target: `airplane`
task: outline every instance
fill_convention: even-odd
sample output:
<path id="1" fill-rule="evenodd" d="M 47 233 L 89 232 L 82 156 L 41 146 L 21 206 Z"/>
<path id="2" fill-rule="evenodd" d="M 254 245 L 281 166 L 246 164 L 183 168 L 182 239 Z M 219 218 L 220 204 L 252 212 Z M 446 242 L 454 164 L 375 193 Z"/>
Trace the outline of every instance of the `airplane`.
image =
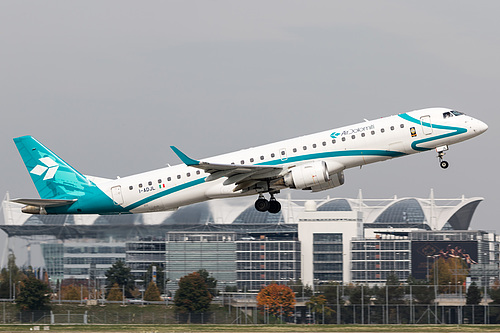
<path id="1" fill-rule="evenodd" d="M 21 212 L 33 214 L 124 214 L 174 210 L 182 206 L 213 199 L 239 196 L 258 195 L 255 206 L 258 211 L 276 214 L 282 209 L 275 195 L 288 188 L 318 192 L 344 185 L 344 170 L 355 167 L 435 149 L 442 168 L 446 169 L 449 165 L 444 156 L 450 145 L 478 136 L 487 130 L 488 126 L 483 122 L 453 109 L 445 108 L 427 108 L 325 131 L 199 160 L 192 159 L 175 147 L 170 147 L 183 163 L 178 165 L 115 179 L 108 179 L 84 175 L 75 169 L 31 136 L 23 136 L 13 139 L 41 199 L 14 199 L 10 201 L 25 204 Z M 263 196 L 267 193 L 271 196 L 269 200 Z"/>

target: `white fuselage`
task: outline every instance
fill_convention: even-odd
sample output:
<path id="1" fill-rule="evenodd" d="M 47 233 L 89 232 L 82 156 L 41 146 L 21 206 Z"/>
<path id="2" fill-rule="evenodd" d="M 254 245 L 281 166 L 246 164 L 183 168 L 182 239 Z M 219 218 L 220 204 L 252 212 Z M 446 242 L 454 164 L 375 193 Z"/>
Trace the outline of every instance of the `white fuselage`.
<path id="1" fill-rule="evenodd" d="M 431 108 L 383 118 L 303 136 L 208 158 L 204 162 L 223 164 L 246 165 L 295 166 L 317 160 L 325 161 L 330 175 L 346 169 L 457 143 L 478 135 L 485 131 L 487 127 L 484 123 L 469 116 L 457 113 L 446 115 L 452 109 L 438 108 Z M 203 170 L 182 164 L 95 184 L 118 205 L 132 213 L 139 213 L 175 209 L 182 206 L 211 199 L 255 194 L 259 191 L 246 191 L 238 190 L 234 192 L 235 184 L 223 185 L 225 177 L 210 181 L 204 181 L 209 174 Z"/>

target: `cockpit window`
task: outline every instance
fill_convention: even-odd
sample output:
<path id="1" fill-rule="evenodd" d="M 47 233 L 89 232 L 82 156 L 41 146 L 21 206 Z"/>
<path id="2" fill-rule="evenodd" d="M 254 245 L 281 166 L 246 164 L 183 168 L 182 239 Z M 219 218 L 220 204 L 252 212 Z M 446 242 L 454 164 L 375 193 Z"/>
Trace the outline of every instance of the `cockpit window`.
<path id="1" fill-rule="evenodd" d="M 460 116 L 464 114 L 458 111 L 448 111 L 443 113 L 443 117 L 444 119 L 455 116 Z"/>

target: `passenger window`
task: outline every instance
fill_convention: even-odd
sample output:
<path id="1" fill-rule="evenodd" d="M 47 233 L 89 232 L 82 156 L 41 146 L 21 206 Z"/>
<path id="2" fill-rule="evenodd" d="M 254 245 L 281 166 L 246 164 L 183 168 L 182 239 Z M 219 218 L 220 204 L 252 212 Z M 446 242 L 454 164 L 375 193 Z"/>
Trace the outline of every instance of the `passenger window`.
<path id="1" fill-rule="evenodd" d="M 241 160 L 240 162 L 243 166 L 244 163 L 245 165 L 244 160 Z"/>
<path id="2" fill-rule="evenodd" d="M 365 137 L 365 133 L 363 133 L 365 132 L 361 133 L 361 137 Z"/>
<path id="3" fill-rule="evenodd" d="M 152 185 L 152 181 L 149 181 L 148 184 L 150 187 Z"/>
<path id="4" fill-rule="evenodd" d="M 200 175 L 200 170 L 197 170 L 196 173 L 198 175 Z"/>
<path id="5" fill-rule="evenodd" d="M 253 163 L 254 162 L 254 158 L 250 158 L 250 162 Z"/>
<path id="6" fill-rule="evenodd" d="M 188 178 L 189 177 L 192 175 L 189 173 L 186 174 Z"/>
<path id="7" fill-rule="evenodd" d="M 160 179 L 158 179 L 158 183 L 161 184 L 162 182 L 162 180 Z"/>
<path id="8" fill-rule="evenodd" d="M 322 143 L 323 146 L 326 146 L 326 142 L 324 140 Z"/>
<path id="9" fill-rule="evenodd" d="M 315 144 L 314 143 L 312 147 L 315 148 L 318 146 Z"/>
<path id="10" fill-rule="evenodd" d="M 297 149 L 295 148 L 293 148 L 293 152 L 296 153 L 297 151 Z"/>
<path id="11" fill-rule="evenodd" d="M 372 130 L 371 133 L 373 136 L 375 133 L 375 131 Z"/>
<path id="12" fill-rule="evenodd" d="M 332 144 L 335 144 L 336 142 L 336 140 L 334 138 L 332 141 Z"/>
<path id="13" fill-rule="evenodd" d="M 181 175 L 177 175 L 177 179 L 181 179 Z"/>
<path id="14" fill-rule="evenodd" d="M 307 146 L 303 146 L 303 150 L 307 150 Z"/>
<path id="15" fill-rule="evenodd" d="M 351 138 L 354 139 L 357 137 L 354 135 L 352 135 Z"/>
<path id="16" fill-rule="evenodd" d="M 168 176 L 167 181 L 171 181 L 171 177 L 169 177 Z"/>
<path id="17" fill-rule="evenodd" d="M 129 186 L 129 190 L 133 190 L 133 186 Z"/>
<path id="18" fill-rule="evenodd" d="M 275 154 L 273 152 L 271 155 L 271 158 L 274 158 L 275 156 Z"/>
<path id="19" fill-rule="evenodd" d="M 281 155 L 285 155 L 285 151 L 283 149 L 281 152 Z"/>
<path id="20" fill-rule="evenodd" d="M 342 137 L 342 141 L 345 142 L 346 141 L 346 137 Z"/>
<path id="21" fill-rule="evenodd" d="M 142 188 L 142 184 L 143 183 L 139 184 L 139 188 Z"/>
<path id="22" fill-rule="evenodd" d="M 404 128 L 404 124 L 400 124 L 400 128 Z"/>
<path id="23" fill-rule="evenodd" d="M 392 126 L 389 128 L 393 131 L 394 130 L 394 126 Z"/>
<path id="24" fill-rule="evenodd" d="M 264 160 L 264 156 L 260 156 L 260 159 L 263 160 Z"/>
<path id="25" fill-rule="evenodd" d="M 384 133 L 385 131 L 385 129 L 383 127 L 381 130 L 381 133 Z"/>

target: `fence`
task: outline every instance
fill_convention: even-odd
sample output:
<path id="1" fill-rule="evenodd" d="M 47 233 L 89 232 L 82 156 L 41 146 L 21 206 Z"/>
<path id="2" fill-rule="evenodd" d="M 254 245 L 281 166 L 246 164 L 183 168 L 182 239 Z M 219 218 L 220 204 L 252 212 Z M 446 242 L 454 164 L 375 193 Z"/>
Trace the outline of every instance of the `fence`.
<path id="1" fill-rule="evenodd" d="M 301 309 L 297 307 L 291 318 L 275 317 L 254 308 L 246 311 L 234 308 L 230 310 L 227 306 L 222 311 L 218 310 L 202 313 L 177 313 L 172 309 L 167 309 L 163 306 L 161 310 L 150 311 L 149 307 L 159 307 L 152 305 L 143 307 L 147 310 L 137 311 L 138 306 L 134 305 L 121 309 L 78 309 L 66 310 L 66 313 L 56 313 L 49 311 L 29 311 L 23 312 L 11 311 L 3 312 L 3 324 L 16 323 L 47 324 L 177 324 L 188 323 L 211 324 L 264 324 L 283 323 L 287 322 L 301 324 L 377 324 L 381 325 L 392 324 L 500 324 L 500 306 L 494 305 L 484 306 L 466 305 L 468 306 L 400 305 L 387 306 L 383 305 L 356 305 L 340 306 L 339 311 L 329 312 L 326 304 L 324 310 L 313 311 L 309 308 Z"/>
<path id="2" fill-rule="evenodd" d="M 84 300 L 74 301 L 54 300 L 49 311 L 20 312 L 12 302 L 8 301 L 0 303 L 0 322 L 6 323 L 61 324 L 169 324 L 186 323 L 217 324 L 258 324 L 287 323 L 306 324 L 500 324 L 500 304 L 493 304 L 488 295 L 494 291 L 482 290 L 484 295 L 480 295 L 480 305 L 465 305 L 465 291 L 462 287 L 446 286 L 439 287 L 429 286 L 387 286 L 380 287 L 329 285 L 315 287 L 315 295 L 324 295 L 327 302 L 319 303 L 310 297 L 298 297 L 291 317 L 269 315 L 269 311 L 257 309 L 255 295 L 242 294 L 225 294 L 219 298 L 218 303 L 212 304 L 210 312 L 200 313 L 177 313 L 171 301 L 145 305 L 141 301 L 125 302 L 88 301 Z M 302 296 L 305 292 L 297 292 Z"/>

